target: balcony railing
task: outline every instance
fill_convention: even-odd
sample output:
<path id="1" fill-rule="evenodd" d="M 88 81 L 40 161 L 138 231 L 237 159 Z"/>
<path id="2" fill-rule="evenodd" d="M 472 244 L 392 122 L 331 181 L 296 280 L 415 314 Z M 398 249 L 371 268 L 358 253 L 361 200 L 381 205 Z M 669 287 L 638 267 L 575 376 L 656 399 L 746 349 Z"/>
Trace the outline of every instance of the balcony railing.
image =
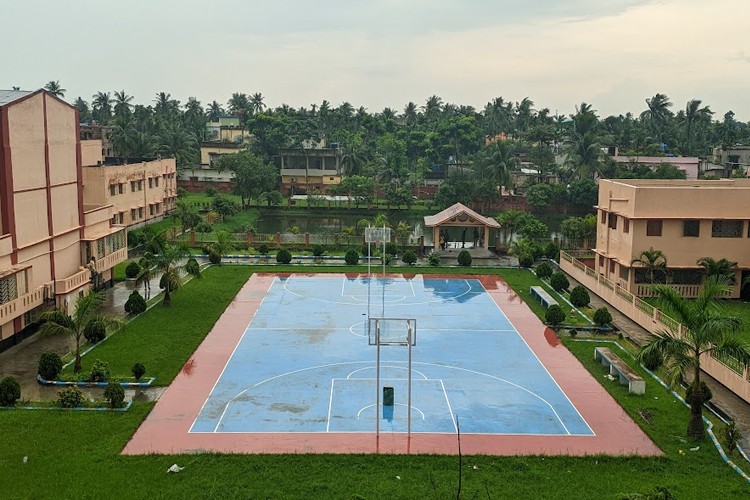
<path id="1" fill-rule="evenodd" d="M 58 295 L 64 295 L 80 287 L 86 283 L 90 282 L 91 276 L 91 271 L 86 268 L 81 268 L 78 272 L 68 278 L 55 280 L 55 293 Z"/>
<path id="2" fill-rule="evenodd" d="M 41 286 L 29 293 L 22 295 L 15 299 L 0 306 L 0 324 L 3 324 L 16 318 L 42 304 L 44 299 L 44 295 L 43 293 L 44 287 Z"/>
<path id="3" fill-rule="evenodd" d="M 123 262 L 127 259 L 127 248 L 121 248 L 95 261 L 94 267 L 97 273 L 102 273 L 107 270 L 113 268 L 117 264 Z"/>

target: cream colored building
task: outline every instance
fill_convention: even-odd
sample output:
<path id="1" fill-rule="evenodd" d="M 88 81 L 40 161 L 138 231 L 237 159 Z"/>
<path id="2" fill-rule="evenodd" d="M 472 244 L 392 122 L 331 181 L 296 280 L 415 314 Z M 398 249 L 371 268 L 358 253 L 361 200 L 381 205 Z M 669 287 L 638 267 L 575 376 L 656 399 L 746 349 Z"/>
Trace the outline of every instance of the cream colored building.
<path id="1" fill-rule="evenodd" d="M 25 328 L 36 321 L 41 310 L 55 306 L 71 313 L 78 297 L 83 294 L 94 284 L 104 284 L 112 280 L 112 268 L 127 257 L 125 228 L 111 224 L 112 213 L 110 205 L 84 207 L 83 199 L 82 172 L 78 114 L 75 108 L 40 89 L 36 92 L 0 91 L 0 237 L 0 351 L 20 340 L 32 330 Z"/>
<path id="2" fill-rule="evenodd" d="M 102 140 L 81 140 L 81 153 L 83 168 L 83 188 L 84 205 L 89 206 L 113 205 L 112 225 L 137 226 L 160 220 L 175 207 L 176 197 L 176 166 L 175 159 L 145 159 L 138 161 L 130 159 L 102 157 Z"/>
<path id="3" fill-rule="evenodd" d="M 651 249 L 660 250 L 666 256 L 668 271 L 665 281 L 677 288 L 684 296 L 696 296 L 704 277 L 703 269 L 696 262 L 705 256 L 718 260 L 724 258 L 738 263 L 732 297 L 739 297 L 743 279 L 750 269 L 750 179 L 723 179 L 717 180 L 605 180 L 599 181 L 598 216 L 595 271 L 638 296 L 649 296 L 649 274 L 640 265 L 632 263 L 642 251 Z"/>

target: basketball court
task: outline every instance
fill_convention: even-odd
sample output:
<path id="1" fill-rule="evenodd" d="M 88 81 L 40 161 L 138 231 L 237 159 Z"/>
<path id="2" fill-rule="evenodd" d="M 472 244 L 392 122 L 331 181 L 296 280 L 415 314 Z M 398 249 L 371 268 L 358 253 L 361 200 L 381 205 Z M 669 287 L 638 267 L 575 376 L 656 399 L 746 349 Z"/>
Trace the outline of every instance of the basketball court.
<path id="1" fill-rule="evenodd" d="M 125 448 L 127 454 L 209 451 L 228 452 L 321 452 L 456 453 L 459 430 L 463 453 L 510 454 L 581 454 L 596 453 L 656 455 L 661 453 L 616 403 L 564 347 L 547 343 L 544 326 L 500 278 L 493 276 L 430 276 L 290 275 L 256 274 L 250 279 Z"/>

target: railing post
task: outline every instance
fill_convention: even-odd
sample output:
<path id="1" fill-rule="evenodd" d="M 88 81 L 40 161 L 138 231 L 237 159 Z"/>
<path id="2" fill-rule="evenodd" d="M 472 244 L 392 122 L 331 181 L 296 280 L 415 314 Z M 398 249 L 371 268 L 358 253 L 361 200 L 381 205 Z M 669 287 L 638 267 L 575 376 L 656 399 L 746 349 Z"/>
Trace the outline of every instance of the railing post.
<path id="1" fill-rule="evenodd" d="M 280 248 L 281 246 L 281 233 L 279 232 L 278 231 L 275 235 L 275 239 L 277 247 Z"/>

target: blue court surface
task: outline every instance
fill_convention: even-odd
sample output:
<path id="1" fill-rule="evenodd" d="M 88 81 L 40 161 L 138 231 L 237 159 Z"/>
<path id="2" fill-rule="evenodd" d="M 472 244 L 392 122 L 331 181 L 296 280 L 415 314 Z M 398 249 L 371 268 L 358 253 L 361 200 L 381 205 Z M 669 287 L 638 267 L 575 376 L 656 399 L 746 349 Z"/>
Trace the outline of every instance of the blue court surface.
<path id="1" fill-rule="evenodd" d="M 478 280 L 452 279 L 359 278 L 294 276 L 275 280 L 190 429 L 194 433 L 325 432 L 374 432 L 378 415 L 381 432 L 407 432 L 407 346 L 381 346 L 381 386 L 394 387 L 394 405 L 376 409 L 376 347 L 368 344 L 367 328 L 368 306 L 370 317 L 416 318 L 417 335 L 412 354 L 412 433 L 456 433 L 459 418 L 461 433 L 475 434 L 570 435 L 593 435 L 593 432 Z"/>

